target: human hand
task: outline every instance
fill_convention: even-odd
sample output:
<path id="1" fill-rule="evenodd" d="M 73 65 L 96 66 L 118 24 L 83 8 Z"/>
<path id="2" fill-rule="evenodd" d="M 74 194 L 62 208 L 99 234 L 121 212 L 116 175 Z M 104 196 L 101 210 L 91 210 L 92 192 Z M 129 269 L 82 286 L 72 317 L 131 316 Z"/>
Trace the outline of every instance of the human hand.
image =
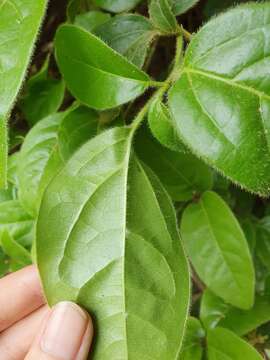
<path id="1" fill-rule="evenodd" d="M 89 352 L 93 334 L 93 329 L 91 319 L 80 307 L 73 303 L 67 302 L 60 303 L 51 309 L 45 304 L 45 300 L 43 296 L 37 270 L 35 266 L 30 266 L 15 273 L 9 275 L 0 280 L 0 360 L 85 360 Z"/>

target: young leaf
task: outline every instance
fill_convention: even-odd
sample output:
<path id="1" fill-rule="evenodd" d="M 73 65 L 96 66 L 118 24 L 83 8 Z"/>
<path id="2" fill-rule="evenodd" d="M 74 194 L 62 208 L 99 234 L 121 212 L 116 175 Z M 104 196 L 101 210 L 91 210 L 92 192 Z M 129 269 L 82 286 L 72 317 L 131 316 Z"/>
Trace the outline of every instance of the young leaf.
<path id="1" fill-rule="evenodd" d="M 170 0 L 173 6 L 173 10 L 176 15 L 179 15 L 184 13 L 196 5 L 199 1 L 200 0 Z M 223 1 L 225 0 L 221 0 Z"/>
<path id="2" fill-rule="evenodd" d="M 102 8 L 108 11 L 118 13 L 130 10 L 139 4 L 142 0 L 97 0 L 93 0 L 93 2 L 101 8 Z"/>
<path id="3" fill-rule="evenodd" d="M 259 353 L 250 345 L 232 332 L 226 329 L 220 328 L 216 328 L 208 331 L 207 339 L 208 351 L 208 360 L 241 360 L 245 359 L 252 360 L 263 360 Z"/>
<path id="4" fill-rule="evenodd" d="M 199 320 L 193 317 L 189 317 L 187 324 L 187 327 L 182 351 L 179 360 L 201 360 L 203 355 L 202 340 L 203 340 L 205 336 L 205 332 Z"/>
<path id="5" fill-rule="evenodd" d="M 186 148 L 182 142 L 179 139 L 176 133 L 176 131 L 173 125 L 172 119 L 169 111 L 165 104 L 162 103 L 161 99 L 157 98 L 157 99 L 153 101 L 149 110 L 148 115 L 148 122 L 152 133 L 161 144 L 174 151 L 186 152 Z"/>
<path id="6" fill-rule="evenodd" d="M 268 119 L 270 108 L 270 93 L 269 88 L 270 80 L 268 68 L 270 63 L 270 48 L 266 45 L 270 34 L 269 20 L 270 16 L 270 2 L 258 4 L 252 3 L 238 7 L 214 19 L 204 26 L 192 40 L 187 52 L 182 73 L 180 78 L 173 87 L 169 95 L 169 104 L 179 136 L 191 149 L 195 153 L 236 183 L 252 192 L 265 196 L 270 195 L 270 166 L 269 145 L 270 141 Z"/>
<path id="7" fill-rule="evenodd" d="M 24 266 L 30 265 L 32 262 L 31 256 L 29 252 L 21 245 L 17 242 L 14 239 L 9 233 L 6 229 L 1 233 L 0 238 L 0 245 L 2 248 L 5 254 L 9 256 L 12 260 L 19 264 L 23 267 Z"/>
<path id="8" fill-rule="evenodd" d="M 90 107 L 101 110 L 116 107 L 133 99 L 142 94 L 151 84 L 148 75 L 140 70 L 115 51 L 109 47 L 101 40 L 92 34 L 81 28 L 71 25 L 63 25 L 58 28 L 55 41 L 56 56 L 59 67 L 65 79 L 67 86 L 73 95 L 79 100 Z"/>
<path id="9" fill-rule="evenodd" d="M 21 245 L 26 246 L 31 245 L 32 241 L 32 232 L 34 221 L 29 215 L 22 207 L 18 200 L 11 200 L 9 201 L 0 203 L 0 231 L 4 230 L 8 230 L 9 234 L 17 241 L 19 241 Z"/>
<path id="10" fill-rule="evenodd" d="M 37 123 L 29 132 L 26 137 L 21 150 L 18 172 L 19 188 L 19 197 L 26 210 L 31 214 L 35 215 L 38 209 L 38 192 L 39 184 L 43 171 L 54 148 L 57 142 L 57 137 L 59 125 L 64 116 L 64 113 L 58 113 L 50 116 Z"/>
<path id="11" fill-rule="evenodd" d="M 230 308 L 230 306 L 224 302 L 221 298 L 212 293 L 209 289 L 206 289 L 203 294 L 201 301 L 200 308 L 200 318 L 203 324 L 206 329 L 215 328 L 226 316 L 226 315 Z"/>
<path id="12" fill-rule="evenodd" d="M 157 175 L 174 201 L 186 201 L 192 199 L 194 195 L 212 188 L 212 172 L 207 166 L 191 154 L 171 151 L 163 147 L 145 130 L 141 129 L 138 133 L 135 144 L 135 148 L 138 155 Z"/>
<path id="13" fill-rule="evenodd" d="M 63 80 L 59 80 L 48 77 L 48 68 L 49 62 L 47 59 L 45 63 L 40 71 L 31 78 L 29 80 L 26 85 L 25 93 L 23 97 L 20 102 L 20 107 L 30 126 L 32 126 L 36 123 L 41 119 L 46 117 L 54 113 L 58 110 L 62 103 L 64 97 L 65 89 L 65 85 Z"/>
<path id="14" fill-rule="evenodd" d="M 130 155 L 131 137 L 131 130 L 127 128 L 114 128 L 103 133 L 91 140 L 77 151 L 64 168 L 52 181 L 46 190 L 42 203 L 37 226 L 37 259 L 44 287 L 50 304 L 54 304 L 60 300 L 72 300 L 78 302 L 94 315 L 98 329 L 93 355 L 96 360 L 101 359 L 139 358 L 152 359 L 176 358 L 180 348 L 188 309 L 189 297 L 189 284 L 187 263 L 181 247 L 174 211 L 168 196 L 155 176 L 148 169 L 144 169 L 134 156 Z M 140 306 L 143 297 L 145 306 Z"/>
<path id="15" fill-rule="evenodd" d="M 106 44 L 124 56 L 131 62 L 140 68 L 144 65 L 145 59 L 151 42 L 156 34 L 155 30 L 149 20 L 143 16 L 139 15 L 128 14 L 126 15 L 122 15 L 116 16 L 109 21 L 95 29 L 94 33 L 102 39 Z"/>
<path id="16" fill-rule="evenodd" d="M 251 257 L 246 239 L 240 226 L 233 214 L 225 202 L 216 194 L 212 192 L 205 192 L 199 201 L 188 206 L 184 211 L 181 223 L 181 227 L 183 239 L 187 252 L 194 267 L 199 276 L 205 283 L 209 289 L 229 303 L 237 307 L 244 309 L 248 309 L 252 307 L 254 300 L 254 289 L 255 281 L 254 270 Z"/>
<path id="17" fill-rule="evenodd" d="M 7 162 L 8 146 L 7 123 L 8 116 L 21 86 L 28 64 L 41 21 L 44 14 L 47 0 L 31 0 L 26 2 L 19 0 L 7 0 L 0 3 L 0 31 L 1 35 L 0 50 L 0 72 L 1 76 L 0 87 L 0 175 L 0 188 L 7 186 Z"/>
<path id="18" fill-rule="evenodd" d="M 111 17 L 110 14 L 104 13 L 100 11 L 91 11 L 86 13 L 80 14 L 75 17 L 74 24 L 81 27 L 90 32 L 94 32 L 92 31 L 99 26 L 109 21 Z"/>
<path id="19" fill-rule="evenodd" d="M 171 0 L 151 0 L 149 8 L 150 19 L 155 26 L 160 30 L 163 32 L 168 33 L 172 33 L 176 31 L 177 27 L 177 22 L 173 12 L 172 13 Z"/>

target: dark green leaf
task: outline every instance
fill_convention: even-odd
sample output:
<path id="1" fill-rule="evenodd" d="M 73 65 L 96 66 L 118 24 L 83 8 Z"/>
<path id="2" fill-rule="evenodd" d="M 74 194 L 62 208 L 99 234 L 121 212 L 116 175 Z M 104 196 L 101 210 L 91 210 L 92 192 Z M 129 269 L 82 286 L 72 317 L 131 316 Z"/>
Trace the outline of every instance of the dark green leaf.
<path id="1" fill-rule="evenodd" d="M 2 248 L 5 254 L 7 255 L 14 261 L 22 266 L 26 266 L 31 264 L 32 262 L 31 256 L 29 252 L 21 245 L 17 242 L 14 239 L 9 233 L 6 229 L 1 233 L 0 238 L 0 245 Z"/>
<path id="2" fill-rule="evenodd" d="M 117 13 L 130 10 L 139 4 L 142 0 L 93 0 L 94 3 L 100 7 L 106 10 Z"/>
<path id="3" fill-rule="evenodd" d="M 179 15 L 184 13 L 188 10 L 195 6 L 199 1 L 200 0 L 170 0 L 173 6 L 173 10 L 176 15 Z"/>
<path id="4" fill-rule="evenodd" d="M 109 21 L 111 17 L 109 14 L 101 12 L 102 11 L 90 11 L 76 16 L 74 22 L 75 25 L 80 26 L 86 30 L 90 32 L 91 32 L 97 27 Z"/>
<path id="5" fill-rule="evenodd" d="M 30 0 L 26 2 L 19 0 L 2 0 L 0 6 L 0 32 L 1 36 L 0 45 L 0 72 L 1 76 L 0 89 L 0 156 L 0 188 L 7 185 L 7 161 L 8 147 L 7 124 L 7 118 L 15 101 L 25 75 L 28 64 L 41 21 L 44 14 L 47 0 Z"/>
<path id="6" fill-rule="evenodd" d="M 38 237 L 37 246 L 37 257 L 43 283 L 50 305 L 62 300 L 73 300 L 85 307 L 95 317 L 98 330 L 93 355 L 95 359 L 119 359 L 123 358 L 154 359 L 176 358 L 179 351 L 188 309 L 189 295 L 188 269 L 177 229 L 175 214 L 168 196 L 157 179 L 150 170 L 143 168 L 130 152 L 132 130 L 125 128 L 114 128 L 103 133 L 91 140 L 77 151 L 64 168 L 51 182 L 45 193 L 41 207 L 37 228 Z M 143 298 L 144 306 L 140 305 Z"/>
<path id="7" fill-rule="evenodd" d="M 192 40 L 186 55 L 183 71 L 180 78 L 170 92 L 169 97 L 169 102 L 178 134 L 191 150 L 233 181 L 252 192 L 265 196 L 270 194 L 270 153 L 269 149 L 270 137 L 268 119 L 270 111 L 270 78 L 268 69 L 270 62 L 270 49 L 267 42 L 270 37 L 270 2 L 259 4 L 251 3 L 229 11 L 206 24 Z"/>
<path id="8" fill-rule="evenodd" d="M 227 204 L 216 194 L 212 192 L 205 192 L 199 201 L 188 206 L 184 211 L 181 224 L 182 235 L 187 252 L 194 267 L 200 277 L 205 283 L 209 289 L 229 303 L 237 307 L 245 309 L 252 307 L 254 300 L 254 292 L 255 278 L 253 265 L 247 242 L 240 226 Z"/>
<path id="9" fill-rule="evenodd" d="M 227 9 L 228 8 L 232 7 L 237 4 L 249 2 L 249 0 L 221 0 L 223 1 L 217 0 L 207 0 L 204 10 L 204 14 L 206 18 L 208 18 L 221 12 Z"/>
<path id="10" fill-rule="evenodd" d="M 179 139 L 173 126 L 172 118 L 168 109 L 166 105 L 162 103 L 162 101 L 158 98 L 152 102 L 148 115 L 148 120 L 150 128 L 152 133 L 161 144 L 174 151 L 187 152 L 186 148 L 183 144 Z"/>
<path id="11" fill-rule="evenodd" d="M 265 267 L 269 269 L 270 271 L 270 216 L 266 216 L 257 224 L 256 233 L 256 239 L 257 237 L 256 246 L 256 253 L 259 258 Z"/>
<path id="12" fill-rule="evenodd" d="M 158 176 L 173 200 L 180 201 L 184 201 L 192 199 L 195 194 L 211 189 L 212 183 L 212 174 L 209 168 L 197 159 L 191 154 L 171 151 L 161 146 L 149 133 L 143 129 L 140 130 L 136 140 L 135 148 L 138 155 Z"/>
<path id="13" fill-rule="evenodd" d="M 172 10 L 171 1 L 172 0 L 151 0 L 149 8 L 150 19 L 155 26 L 160 30 L 163 32 L 168 33 L 172 33 L 176 31 L 177 29 L 177 23 L 176 19 Z"/>
<path id="14" fill-rule="evenodd" d="M 179 358 L 179 360 L 201 360 L 203 355 L 202 340 L 203 340 L 205 336 L 205 332 L 199 320 L 195 318 L 191 317 L 188 319 L 185 337 L 181 354 Z"/>
<path id="15" fill-rule="evenodd" d="M 242 359 L 251 360 L 264 360 L 255 349 L 250 345 L 232 332 L 226 329 L 220 328 L 216 328 L 208 331 L 207 339 L 208 349 L 208 360 L 244 360 Z"/>
<path id="16" fill-rule="evenodd" d="M 129 15 L 122 15 L 116 16 L 109 21 L 95 29 L 95 34 L 101 38 L 105 43 L 118 52 L 126 57 L 130 61 L 137 66 L 141 68 L 144 64 L 149 46 L 155 35 L 155 31 L 148 19 L 140 15 L 127 14 Z"/>
<path id="17" fill-rule="evenodd" d="M 148 75 L 140 70 L 119 54 L 115 52 L 97 37 L 81 28 L 71 25 L 61 25 L 57 32 L 55 43 L 56 49 L 56 55 L 59 67 L 66 81 L 68 87 L 72 94 L 79 100 L 90 107 L 101 110 L 116 107 L 133 99 L 142 94 L 151 84 Z"/>

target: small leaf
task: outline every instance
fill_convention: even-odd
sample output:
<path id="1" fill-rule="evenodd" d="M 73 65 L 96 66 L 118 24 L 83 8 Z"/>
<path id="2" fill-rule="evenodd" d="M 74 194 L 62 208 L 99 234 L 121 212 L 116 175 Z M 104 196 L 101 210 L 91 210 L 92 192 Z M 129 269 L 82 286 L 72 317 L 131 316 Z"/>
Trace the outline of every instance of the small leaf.
<path id="1" fill-rule="evenodd" d="M 0 90 L 0 97 L 1 101 L 0 112 L 0 188 L 7 186 L 7 158 L 8 150 L 7 119 L 14 103 L 24 78 L 31 54 L 33 50 L 34 44 L 42 18 L 44 14 L 47 2 L 46 0 L 31 0 L 26 2 L 19 0 L 7 0 L 1 2 L 0 8 L 0 31 L 1 35 L 0 52 L 0 71 L 1 75 Z"/>
<path id="2" fill-rule="evenodd" d="M 203 324 L 206 329 L 215 328 L 226 316 L 226 315 L 230 308 L 230 305 L 226 304 L 222 299 L 214 294 L 208 289 L 206 289 L 203 294 L 201 301 L 200 310 L 200 318 Z"/>
<path id="3" fill-rule="evenodd" d="M 184 211 L 181 223 L 181 227 L 183 239 L 187 252 L 196 271 L 211 291 L 222 298 L 227 302 L 235 306 L 243 309 L 247 309 L 251 308 L 254 302 L 254 292 L 255 278 L 253 265 L 247 242 L 240 226 L 227 204 L 216 194 L 212 192 L 206 192 L 197 203 L 189 205 Z"/>
<path id="4" fill-rule="evenodd" d="M 130 10 L 138 5 L 142 0 L 97 0 L 93 0 L 94 3 L 101 8 L 102 8 L 108 11 L 117 13 L 126 11 Z"/>
<path id="5" fill-rule="evenodd" d="M 111 17 L 110 14 L 104 13 L 100 11 L 92 11 L 81 14 L 80 14 L 75 17 L 74 24 L 81 27 L 90 32 L 94 32 L 92 31 L 97 27 L 109 21 Z"/>
<path id="6" fill-rule="evenodd" d="M 183 70 L 180 78 L 173 87 L 169 95 L 169 103 L 178 135 L 192 151 L 231 180 L 248 190 L 267 197 L 270 193 L 270 158 L 269 154 L 270 128 L 268 122 L 270 107 L 269 74 L 270 50 L 267 46 L 267 42 L 270 35 L 269 19 L 270 11 L 270 2 L 264 2 L 260 4 L 252 3 L 235 8 L 213 19 L 207 24 L 194 36 L 186 53 Z"/>
<path id="7" fill-rule="evenodd" d="M 245 359 L 250 360 L 263 360 L 259 353 L 250 345 L 232 332 L 226 329 L 220 328 L 216 328 L 208 331 L 207 339 L 208 349 L 208 360 L 241 360 Z"/>
<path id="8" fill-rule="evenodd" d="M 32 262 L 31 256 L 29 252 L 21 245 L 17 242 L 14 239 L 9 233 L 6 229 L 1 233 L 0 240 L 0 245 L 2 248 L 5 254 L 9 256 L 12 260 L 19 264 L 23 267 L 24 266 L 30 265 Z"/>
<path id="9" fill-rule="evenodd" d="M 173 126 L 173 122 L 169 111 L 165 104 L 163 104 L 161 100 L 158 98 L 153 101 L 149 110 L 148 117 L 148 122 L 152 133 L 161 144 L 174 151 L 187 152 L 186 148 L 182 142 L 179 139 Z"/>
<path id="10" fill-rule="evenodd" d="M 173 10 L 176 15 L 179 15 L 184 13 L 196 5 L 199 1 L 200 0 L 169 0 L 171 1 L 173 6 Z M 223 1 L 225 0 L 221 0 Z"/>
<path id="11" fill-rule="evenodd" d="M 109 21 L 95 29 L 94 33 L 98 36 L 108 45 L 119 53 L 126 57 L 128 60 L 140 68 L 144 65 L 147 53 L 151 42 L 156 34 L 152 25 L 148 19 L 140 15 L 127 14 L 129 15 L 122 15 L 116 16 Z"/>
<path id="12" fill-rule="evenodd" d="M 257 255 L 265 267 L 270 271 L 270 216 L 266 216 L 257 223 L 256 232 L 256 248 L 255 250 Z"/>
<path id="13" fill-rule="evenodd" d="M 93 108 L 101 110 L 116 107 L 133 99 L 140 95 L 149 87 L 151 83 L 148 75 L 140 70 L 124 58 L 119 54 L 115 52 L 97 37 L 76 26 L 70 25 L 63 25 L 58 28 L 55 42 L 57 62 L 64 77 L 68 88 L 75 97 L 83 103 Z"/>
<path id="14" fill-rule="evenodd" d="M 168 33 L 172 33 L 176 31 L 177 29 L 177 22 L 173 12 L 172 13 L 171 0 L 151 0 L 149 8 L 150 19 L 155 26 L 160 30 L 163 32 Z"/>
<path id="15" fill-rule="evenodd" d="M 40 210 L 37 228 L 37 259 L 45 291 L 50 304 L 63 300 L 72 300 L 84 306 L 96 318 L 97 333 L 93 356 L 96 360 L 130 358 L 162 360 L 168 358 L 176 358 L 180 350 L 189 303 L 189 280 L 187 263 L 180 242 L 174 210 L 169 198 L 158 180 L 148 168 L 144 168 L 131 153 L 132 130 L 128 128 L 113 128 L 102 133 L 82 146 L 50 183 L 45 192 Z M 140 305 L 143 297 L 145 306 Z"/>
<path id="16" fill-rule="evenodd" d="M 205 332 L 199 320 L 193 317 L 190 317 L 187 322 L 187 326 L 186 331 L 185 338 L 182 351 L 179 360 L 201 360 L 203 355 L 203 351 L 202 342 L 205 336 Z"/>
<path id="17" fill-rule="evenodd" d="M 135 148 L 138 155 L 157 175 L 174 201 L 186 201 L 192 199 L 196 194 L 212 188 L 212 173 L 207 166 L 191 154 L 171 151 L 161 146 L 145 129 L 141 129 L 136 137 Z"/>

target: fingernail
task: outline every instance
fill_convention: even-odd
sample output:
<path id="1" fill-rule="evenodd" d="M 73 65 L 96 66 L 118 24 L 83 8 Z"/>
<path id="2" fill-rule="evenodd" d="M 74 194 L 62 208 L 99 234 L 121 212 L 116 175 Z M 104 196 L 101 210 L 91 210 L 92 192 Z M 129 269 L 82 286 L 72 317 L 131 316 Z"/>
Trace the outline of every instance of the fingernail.
<path id="1" fill-rule="evenodd" d="M 79 351 L 89 320 L 87 315 L 80 307 L 73 303 L 69 302 L 61 302 L 54 307 L 50 316 L 41 340 L 40 345 L 42 351 L 47 354 L 58 359 L 65 360 L 73 360 Z"/>

